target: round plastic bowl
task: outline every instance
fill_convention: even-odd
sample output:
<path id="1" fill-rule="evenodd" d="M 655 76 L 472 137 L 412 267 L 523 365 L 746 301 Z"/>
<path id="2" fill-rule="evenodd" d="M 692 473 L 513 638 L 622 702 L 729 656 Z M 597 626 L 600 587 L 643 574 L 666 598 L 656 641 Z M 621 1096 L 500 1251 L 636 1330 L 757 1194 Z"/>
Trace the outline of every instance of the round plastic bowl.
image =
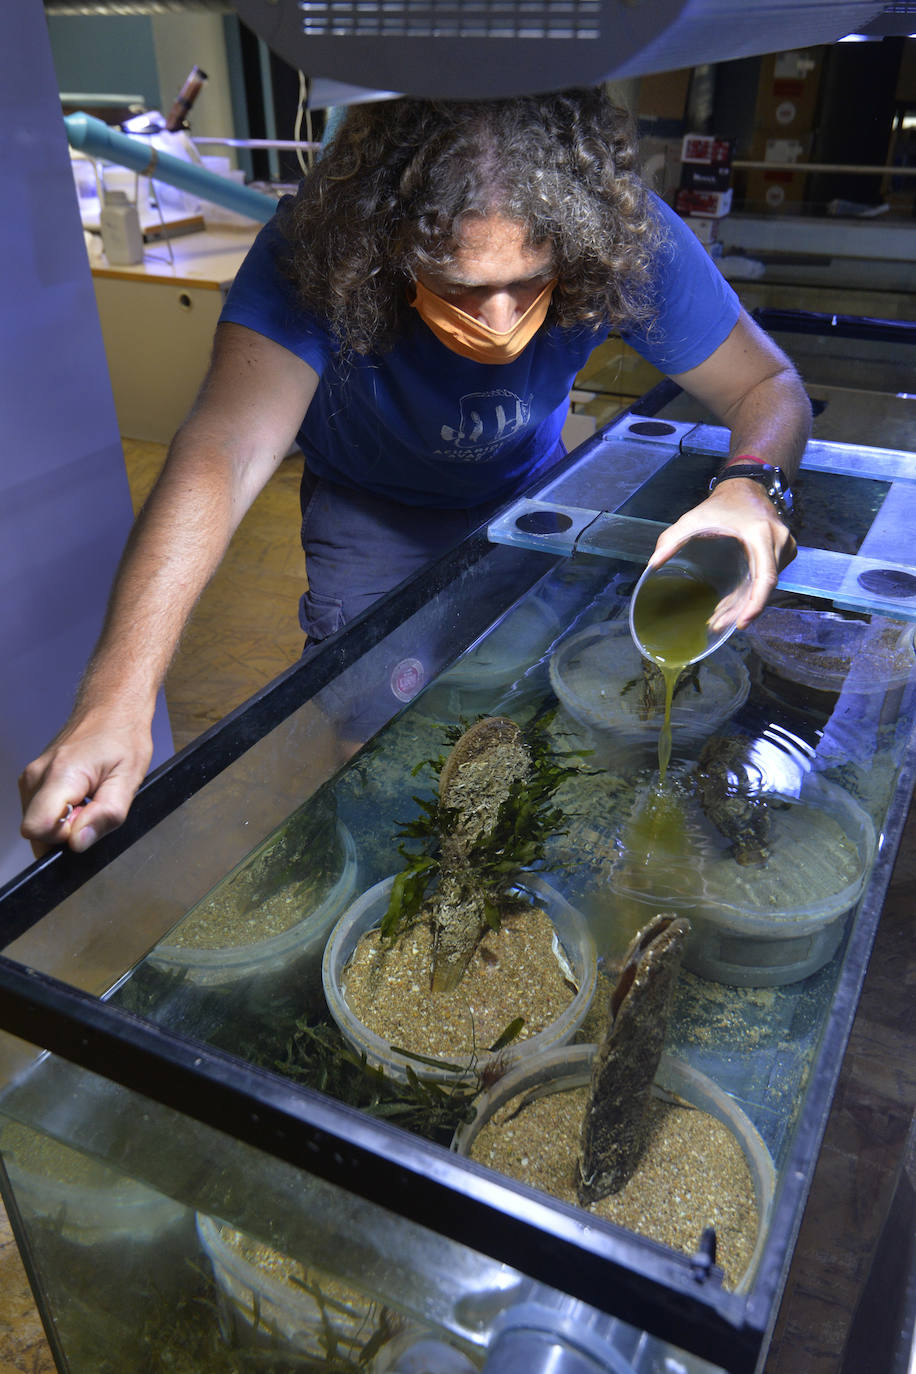
<path id="1" fill-rule="evenodd" d="M 692 929 L 683 964 L 694 973 L 717 982 L 742 987 L 780 986 L 800 981 L 823 967 L 833 957 L 845 933 L 846 919 L 860 897 L 876 854 L 877 836 L 870 816 L 842 789 L 815 777 L 807 781 L 798 799 L 773 797 L 781 809 L 773 812 L 770 856 L 766 869 L 734 869 L 743 876 L 744 897 L 725 893 L 713 879 L 706 883 L 704 894 L 689 912 Z M 853 873 L 842 873 L 840 843 L 847 856 L 854 852 Z"/>
<path id="2" fill-rule="evenodd" d="M 75 1163 L 79 1171 L 73 1180 L 52 1176 L 51 1172 L 28 1167 L 13 1155 L 5 1153 L 4 1158 L 20 1206 L 25 1214 L 33 1213 L 51 1225 L 59 1237 L 74 1244 L 98 1247 L 108 1244 L 137 1244 L 158 1241 L 164 1232 L 183 1220 L 187 1211 L 181 1204 L 145 1184 L 118 1174 L 112 1170 L 58 1144 L 46 1140 L 58 1161 L 59 1172 L 64 1173 Z"/>
<path id="3" fill-rule="evenodd" d="M 218 987 L 251 977 L 275 972 L 294 958 L 298 960 L 312 955 L 317 963 L 321 956 L 331 927 L 353 894 L 357 878 L 357 856 L 353 836 L 342 823 L 336 822 L 341 859 L 339 872 L 317 906 L 285 930 L 268 938 L 222 948 L 198 948 L 165 943 L 156 947 L 149 957 L 150 965 L 172 972 L 180 971 L 192 982 L 201 986 Z"/>
<path id="4" fill-rule="evenodd" d="M 879 617 L 868 620 L 852 619 L 833 613 L 804 608 L 769 607 L 746 631 L 749 643 L 761 661 L 777 677 L 821 692 L 838 693 L 847 681 L 856 692 L 866 694 L 883 691 L 907 681 L 916 669 L 915 627 Z"/>
<path id="5" fill-rule="evenodd" d="M 329 1276 L 310 1273 L 311 1288 L 282 1278 L 282 1262 L 286 1257 L 264 1246 L 265 1264 L 254 1263 L 226 1239 L 222 1223 L 209 1216 L 197 1213 L 196 1222 L 199 1241 L 212 1266 L 215 1282 L 223 1300 L 223 1313 L 229 1339 L 237 1339 L 241 1330 L 253 1341 L 260 1335 L 267 1342 L 281 1341 L 293 1351 L 319 1361 L 319 1367 L 333 1367 L 333 1349 L 343 1361 L 352 1356 L 353 1367 L 374 1371 L 386 1368 L 404 1345 L 400 1333 L 382 1345 L 375 1357 L 364 1361 L 364 1351 L 378 1327 L 372 1299 Z"/>
<path id="6" fill-rule="evenodd" d="M 467 1069 L 439 1068 L 398 1052 L 356 1017 L 346 1000 L 346 969 L 358 942 L 365 933 L 379 925 L 387 910 L 394 874 L 373 886 L 351 905 L 337 923 L 325 949 L 322 972 L 325 996 L 331 1015 L 344 1036 L 369 1064 L 383 1069 L 390 1077 L 406 1082 L 408 1068 L 423 1080 L 454 1081 L 470 1077 L 481 1070 L 493 1056 L 479 1051 Z M 568 1042 L 581 1026 L 594 994 L 597 977 L 596 949 L 585 918 L 538 874 L 527 874 L 516 890 L 531 895 L 532 901 L 544 909 L 555 928 L 555 949 L 577 992 L 559 1017 L 541 1031 L 498 1052 L 502 1063 L 510 1064 L 537 1051 Z"/>
<path id="7" fill-rule="evenodd" d="M 627 621 L 615 620 L 597 624 L 575 634 L 561 644 L 551 658 L 549 668 L 551 687 L 566 711 L 577 721 L 597 731 L 613 731 L 616 739 L 626 743 L 656 741 L 662 720 L 661 708 L 645 720 L 641 719 L 639 703 L 644 661 L 631 636 Z M 698 745 L 734 714 L 746 699 L 750 685 L 748 671 L 739 653 L 728 643 L 698 664 L 698 691 L 689 686 L 674 698 L 671 715 L 672 733 L 679 749 Z"/>
<path id="8" fill-rule="evenodd" d="M 522 602 L 489 634 L 473 649 L 437 679 L 423 695 L 420 706 L 424 713 L 440 719 L 474 718 L 477 714 L 493 709 L 495 702 L 544 655 L 561 630 L 561 623 L 555 611 L 541 598 L 535 596 Z"/>
<path id="9" fill-rule="evenodd" d="M 698 1109 L 720 1120 L 735 1136 L 746 1159 L 753 1183 L 758 1215 L 758 1228 L 755 1246 L 748 1264 L 736 1287 L 737 1292 L 746 1292 L 754 1277 L 768 1230 L 775 1189 L 775 1170 L 766 1145 L 744 1111 L 708 1077 L 680 1060 L 665 1054 L 660 1061 L 654 1084 L 663 1092 L 674 1094 Z M 452 1143 L 453 1151 L 469 1157 L 477 1134 L 500 1108 L 518 1095 L 535 1096 L 586 1086 L 590 1082 L 592 1061 L 597 1047 L 591 1043 L 554 1048 L 529 1060 L 498 1081 L 494 1087 L 477 1099 L 475 1116 L 456 1130 Z"/>

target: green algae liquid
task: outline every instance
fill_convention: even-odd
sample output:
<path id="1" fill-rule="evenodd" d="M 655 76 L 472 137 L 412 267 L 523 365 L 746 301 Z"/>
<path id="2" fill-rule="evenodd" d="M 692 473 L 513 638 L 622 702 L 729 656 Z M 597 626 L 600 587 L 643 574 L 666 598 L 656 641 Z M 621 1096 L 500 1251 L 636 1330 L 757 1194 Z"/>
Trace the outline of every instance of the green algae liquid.
<path id="1" fill-rule="evenodd" d="M 638 799 L 622 830 L 615 891 L 606 915 L 589 913 L 601 954 L 615 968 L 632 939 L 658 911 L 676 911 L 678 898 L 692 906 L 700 879 L 700 869 L 681 794 L 659 782 Z"/>
<path id="2" fill-rule="evenodd" d="M 658 747 L 660 779 L 664 783 L 671 754 L 671 710 L 676 682 L 684 668 L 706 651 L 708 640 L 707 626 L 720 598 L 711 582 L 681 571 L 662 569 L 642 585 L 633 610 L 634 630 L 644 650 L 660 669 L 665 680 L 665 706 Z"/>

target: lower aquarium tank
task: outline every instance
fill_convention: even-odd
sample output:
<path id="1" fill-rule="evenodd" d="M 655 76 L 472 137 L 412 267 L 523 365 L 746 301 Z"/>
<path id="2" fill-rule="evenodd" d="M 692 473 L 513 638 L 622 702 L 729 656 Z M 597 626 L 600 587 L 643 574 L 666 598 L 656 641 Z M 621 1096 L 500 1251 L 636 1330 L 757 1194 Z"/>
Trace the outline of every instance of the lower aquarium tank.
<path id="1" fill-rule="evenodd" d="M 0 1185 L 59 1369 L 70 1374 L 242 1374 L 263 1370 L 440 1374 L 560 1369 L 566 1374 L 747 1374 L 762 1367 L 914 780 L 916 575 L 905 564 L 916 499 L 899 451 L 813 438 L 800 479 L 799 550 L 762 618 L 679 679 L 671 706 L 671 758 L 658 767 L 665 694 L 629 639 L 629 597 L 674 499 L 717 467 L 727 436 L 707 421 L 649 415 L 624 413 L 532 491 L 171 760 L 144 784 L 126 825 L 83 855 L 48 855 L 0 892 Z"/>

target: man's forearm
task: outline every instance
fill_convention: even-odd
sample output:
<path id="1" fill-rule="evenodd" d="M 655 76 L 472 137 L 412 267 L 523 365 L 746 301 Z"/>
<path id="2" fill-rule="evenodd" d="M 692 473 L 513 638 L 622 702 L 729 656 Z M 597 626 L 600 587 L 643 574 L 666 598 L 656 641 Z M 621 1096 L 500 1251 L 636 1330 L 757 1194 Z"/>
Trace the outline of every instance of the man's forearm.
<path id="1" fill-rule="evenodd" d="M 202 443 L 192 427 L 176 436 L 165 467 L 129 537 L 111 593 L 101 636 L 88 666 L 78 694 L 76 711 L 80 716 L 100 707 L 109 710 L 115 704 L 127 713 L 152 716 L 157 696 L 190 613 L 217 567 L 247 505 L 229 457 L 211 442 Z"/>
<path id="2" fill-rule="evenodd" d="M 746 455 L 780 467 L 791 481 L 798 469 L 810 433 L 811 409 L 805 390 L 789 358 L 742 311 L 732 333 L 706 362 L 674 379 L 702 402 L 730 431 L 729 459 Z M 686 512 L 661 534 L 649 563 L 656 566 L 671 556 L 686 538 L 711 526 L 732 534 L 744 543 L 753 579 L 737 623 L 742 627 L 762 611 L 777 581 L 779 569 L 793 556 L 795 545 L 790 532 L 759 483 L 742 477 L 719 484 L 698 506 Z"/>
<path id="3" fill-rule="evenodd" d="M 23 813 L 22 831 L 37 853 L 61 842 L 80 852 L 121 823 L 148 768 L 152 752 L 151 726 L 156 699 L 189 615 L 217 567 L 238 524 L 289 448 L 317 387 L 318 374 L 295 355 L 253 331 L 229 324 L 218 326 L 210 369 L 192 412 L 172 444 L 165 467 L 132 532 L 120 564 L 98 644 L 83 679 L 74 711 L 47 748 L 27 765 L 19 778 Z"/>
<path id="4" fill-rule="evenodd" d="M 704 404 L 731 432 L 729 457 L 748 453 L 783 469 L 790 478 L 797 472 L 810 431 L 811 407 L 802 383 L 789 357 L 742 311 L 730 335 L 706 361 L 690 371 L 673 376 L 675 381 Z"/>
<path id="5" fill-rule="evenodd" d="M 753 455 L 783 469 L 790 480 L 796 475 L 811 431 L 811 406 L 800 380 L 792 370 L 766 379 L 753 388 L 733 409 L 721 416 L 731 432 L 729 456 Z"/>

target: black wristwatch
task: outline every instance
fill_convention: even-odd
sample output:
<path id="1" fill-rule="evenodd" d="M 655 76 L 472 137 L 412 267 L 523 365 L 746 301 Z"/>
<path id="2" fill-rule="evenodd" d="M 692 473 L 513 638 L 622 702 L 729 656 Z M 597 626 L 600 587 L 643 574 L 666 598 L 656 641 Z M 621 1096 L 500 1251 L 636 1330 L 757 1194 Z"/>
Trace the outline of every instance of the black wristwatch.
<path id="1" fill-rule="evenodd" d="M 726 467 L 713 477 L 709 484 L 710 493 L 723 481 L 732 478 L 745 478 L 758 482 L 763 488 L 781 519 L 786 523 L 790 521 L 794 505 L 793 493 L 781 468 L 766 463 L 738 462 Z"/>

